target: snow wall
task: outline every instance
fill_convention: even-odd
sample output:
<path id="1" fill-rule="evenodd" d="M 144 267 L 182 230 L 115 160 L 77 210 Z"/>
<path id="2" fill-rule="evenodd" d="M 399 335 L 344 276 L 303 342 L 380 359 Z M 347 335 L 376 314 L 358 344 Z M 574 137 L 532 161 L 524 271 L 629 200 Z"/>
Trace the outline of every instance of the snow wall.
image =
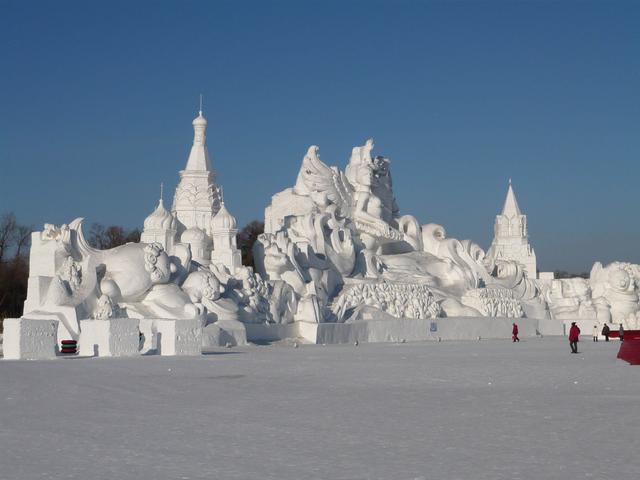
<path id="1" fill-rule="evenodd" d="M 301 322 L 285 325 L 246 325 L 247 339 L 251 342 L 266 342 L 298 337 L 315 344 L 334 344 L 360 342 L 382 342 L 458 340 L 497 339 L 511 338 L 512 326 L 514 320 L 518 325 L 520 338 L 533 337 L 537 335 L 562 335 L 562 322 L 523 318 L 518 319 L 482 317 L 448 317 L 450 318 L 375 320 L 346 323 L 325 323 L 317 324 Z"/>

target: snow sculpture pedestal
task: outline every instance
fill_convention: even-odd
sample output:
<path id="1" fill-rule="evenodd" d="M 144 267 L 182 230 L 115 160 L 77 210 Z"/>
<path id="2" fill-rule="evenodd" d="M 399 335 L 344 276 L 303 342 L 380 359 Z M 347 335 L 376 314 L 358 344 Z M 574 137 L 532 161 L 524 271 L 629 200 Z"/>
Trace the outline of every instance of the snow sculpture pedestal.
<path id="1" fill-rule="evenodd" d="M 191 320 L 155 320 L 154 325 L 157 336 L 157 350 L 160 355 L 165 356 L 196 356 L 201 354 L 202 346 L 202 320 L 199 318 Z"/>
<path id="2" fill-rule="evenodd" d="M 39 319 L 20 318 L 16 319 L 5 319 L 3 324 L 4 328 L 3 347 L 4 359 L 25 359 L 34 360 L 55 358 L 57 349 L 57 333 L 58 323 L 57 319 Z"/>
<path id="3" fill-rule="evenodd" d="M 366 342 L 371 343 L 451 340 L 506 339 L 511 339 L 513 318 L 489 317 L 448 317 L 444 318 L 422 319 L 405 318 L 375 319 L 343 323 L 327 322 L 323 323 L 297 322 L 285 325 L 247 325 L 247 336 L 249 341 L 256 342 L 266 341 L 273 342 L 289 338 L 296 338 L 309 344 L 341 344 L 358 342 L 362 343 Z M 520 318 L 515 320 L 519 327 L 521 339 L 537 337 L 539 320 L 530 318 Z"/>
<path id="4" fill-rule="evenodd" d="M 238 346 L 247 344 L 247 338 L 246 325 L 237 320 L 218 320 L 217 322 L 207 325 L 203 330 L 202 346 L 206 348 L 228 346 Z"/>
<path id="5" fill-rule="evenodd" d="M 117 357 L 126 356 L 134 356 L 139 355 L 139 320 L 128 318 L 113 318 L 115 319 L 97 320 L 82 320 L 80 323 L 81 332 L 79 342 L 80 351 L 79 352 L 80 356 L 100 356 L 98 357 L 111 356 Z"/>

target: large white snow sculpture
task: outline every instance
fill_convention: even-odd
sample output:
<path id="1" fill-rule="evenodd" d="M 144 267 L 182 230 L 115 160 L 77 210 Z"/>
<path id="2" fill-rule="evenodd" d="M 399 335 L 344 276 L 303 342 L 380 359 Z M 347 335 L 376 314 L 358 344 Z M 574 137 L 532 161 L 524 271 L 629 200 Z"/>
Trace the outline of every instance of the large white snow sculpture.
<path id="1" fill-rule="evenodd" d="M 203 343 L 213 345 L 221 329 L 226 331 L 225 338 L 232 338 L 234 343 L 246 342 L 243 323 L 287 323 L 292 321 L 298 302 L 292 288 L 284 282 L 267 282 L 248 267 L 242 266 L 236 242 L 237 227 L 235 219 L 227 209 L 222 200 L 205 142 L 206 121 L 201 110 L 193 122 L 194 138 L 186 167 L 181 173 L 171 212 L 164 207 L 162 193 L 157 207 L 145 220 L 140 243 L 131 243 L 107 250 L 94 249 L 84 238 L 81 218 L 60 226 L 45 224 L 43 231 L 32 233 L 28 295 L 23 312 L 31 318 L 58 318 L 58 339 L 89 338 L 80 336 L 83 321 L 104 321 L 122 318 L 139 319 L 142 335 L 155 335 L 163 321 L 177 332 L 186 329 L 172 321 L 196 321 L 204 328 Z"/>
<path id="2" fill-rule="evenodd" d="M 640 329 L 640 265 L 623 262 L 614 262 L 604 267 L 599 261 L 593 265 L 589 278 L 573 278 L 552 280 L 550 284 L 542 288 L 544 293 L 552 318 L 563 320 L 590 319 L 601 325 L 608 323 L 613 324 L 616 329 L 620 323 L 627 329 L 633 330 Z"/>
<path id="3" fill-rule="evenodd" d="M 321 161 L 318 146 L 311 146 L 304 157 L 295 185 L 275 195 L 265 212 L 265 231 L 254 247 L 257 271 L 273 285 L 287 284 L 295 293 L 297 304 L 294 319 L 314 322 L 337 321 L 353 321 L 363 318 L 431 318 L 439 316 L 497 316 L 520 317 L 525 315 L 525 304 L 531 303 L 531 310 L 545 316 L 546 307 L 535 284 L 524 277 L 522 267 L 509 261 L 485 262 L 485 252 L 474 242 L 448 238 L 443 227 L 433 224 L 422 225 L 411 215 L 401 215 L 393 194 L 389 159 L 372 155 L 373 141 L 369 139 L 363 146 L 355 147 L 344 172 Z M 492 278 L 490 270 L 501 273 Z"/>

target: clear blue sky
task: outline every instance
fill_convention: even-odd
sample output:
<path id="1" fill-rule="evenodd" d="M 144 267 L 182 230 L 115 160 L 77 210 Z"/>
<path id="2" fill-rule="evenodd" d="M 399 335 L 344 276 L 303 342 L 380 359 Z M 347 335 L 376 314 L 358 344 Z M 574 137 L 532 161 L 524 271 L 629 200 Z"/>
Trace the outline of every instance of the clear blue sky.
<path id="1" fill-rule="evenodd" d="M 626 260 L 640 263 L 640 1 L 602 1 L 310 2 L 158 2 L 41 2 L 0 2 L 0 211 L 14 211 L 21 221 L 39 228 L 43 222 L 66 222 L 83 215 L 88 221 L 137 227 L 156 204 L 160 182 L 164 180 L 167 204 L 188 155 L 199 93 L 203 93 L 209 122 L 208 145 L 229 208 L 242 224 L 262 216 L 271 195 L 293 184 L 303 155 L 310 144 L 319 144 L 324 162 L 343 167 L 352 148 L 371 136 L 376 139 L 376 153 L 391 157 L 395 191 L 402 213 L 413 213 L 422 223 L 438 222 L 457 238 L 471 238 L 487 248 L 492 237 L 493 221 L 504 200 L 508 178 L 512 177 L 520 205 L 529 218 L 530 235 L 542 269 L 588 270 L 594 261 Z"/>

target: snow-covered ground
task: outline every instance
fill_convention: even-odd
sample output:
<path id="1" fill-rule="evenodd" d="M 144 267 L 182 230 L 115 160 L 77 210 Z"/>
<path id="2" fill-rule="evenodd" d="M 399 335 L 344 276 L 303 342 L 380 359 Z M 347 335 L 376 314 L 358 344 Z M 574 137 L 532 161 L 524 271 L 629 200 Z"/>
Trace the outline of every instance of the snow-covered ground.
<path id="1" fill-rule="evenodd" d="M 514 343 L 500 341 L 314 346 L 255 346 L 225 350 L 195 358 L 146 357 L 137 359 L 66 359 L 38 362 L 0 361 L 0 479 L 44 479 L 394 479 L 637 479 L 640 475 L 640 367 L 632 367 L 616 359 L 619 342 L 580 343 L 583 353 L 571 356 L 566 338 L 543 338 Z"/>

